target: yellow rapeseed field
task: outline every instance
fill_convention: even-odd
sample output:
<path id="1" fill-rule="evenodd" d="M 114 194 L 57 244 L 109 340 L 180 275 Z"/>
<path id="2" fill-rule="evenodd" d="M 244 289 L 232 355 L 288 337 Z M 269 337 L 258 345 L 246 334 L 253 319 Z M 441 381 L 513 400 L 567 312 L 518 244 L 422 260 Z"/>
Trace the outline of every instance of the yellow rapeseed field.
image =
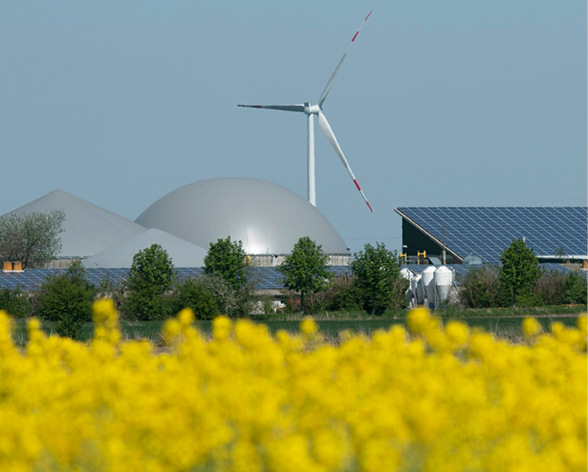
<path id="1" fill-rule="evenodd" d="M 457 322 L 448 322 L 444 327 L 424 309 L 414 309 L 408 315 L 408 331 L 398 325 L 369 337 L 345 331 L 337 342 L 326 342 L 311 319 L 302 322 L 297 336 L 282 332 L 272 336 L 264 325 L 221 317 L 214 320 L 212 339 L 207 339 L 192 326 L 193 314 L 187 309 L 165 324 L 162 335 L 168 347 L 163 350 L 146 341 L 122 341 L 113 302 L 104 299 L 94 303 L 95 337 L 90 344 L 42 334 L 38 320 L 28 322 L 29 342 L 25 349 L 16 347 L 10 337 L 11 319 L 0 311 L 0 471 L 8 471 L 374 471 L 586 471 L 587 411 L 586 316 L 581 317 L 576 330 L 555 322 L 547 334 L 533 318 L 524 320 L 525 343 L 511 344 Z"/>

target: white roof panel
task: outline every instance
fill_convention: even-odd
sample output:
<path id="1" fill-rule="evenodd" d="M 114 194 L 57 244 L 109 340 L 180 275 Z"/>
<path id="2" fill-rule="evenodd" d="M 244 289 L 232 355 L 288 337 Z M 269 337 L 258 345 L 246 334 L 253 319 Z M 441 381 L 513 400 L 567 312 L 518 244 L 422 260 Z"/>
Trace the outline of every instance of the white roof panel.
<path id="1" fill-rule="evenodd" d="M 143 232 L 145 228 L 136 223 L 126 219 L 118 215 L 58 189 L 14 210 L 9 213 L 48 212 L 54 209 L 62 209 L 65 214 L 65 220 L 63 226 L 64 231 L 61 235 L 62 247 L 58 257 L 74 258 L 91 256 L 117 243 Z"/>

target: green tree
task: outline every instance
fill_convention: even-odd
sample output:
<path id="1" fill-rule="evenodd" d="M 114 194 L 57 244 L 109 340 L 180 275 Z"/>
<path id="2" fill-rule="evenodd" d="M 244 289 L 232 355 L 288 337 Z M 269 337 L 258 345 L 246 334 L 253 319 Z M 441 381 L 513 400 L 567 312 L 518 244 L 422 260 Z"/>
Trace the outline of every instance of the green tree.
<path id="1" fill-rule="evenodd" d="M 16 318 L 22 318 L 30 314 L 32 309 L 31 302 L 27 293 L 23 292 L 21 288 L 17 287 L 11 290 L 11 289 L 5 287 L 0 289 L 0 310 L 5 310 L 7 313 Z"/>
<path id="2" fill-rule="evenodd" d="M 172 288 L 175 276 L 173 263 L 165 250 L 159 244 L 155 244 L 137 253 L 133 258 L 133 262 L 128 275 L 127 284 L 129 292 L 125 305 L 125 313 L 143 320 L 163 319 L 171 315 L 170 301 L 164 297 L 167 291 Z"/>
<path id="3" fill-rule="evenodd" d="M 405 302 L 405 293 L 409 282 L 401 276 L 399 259 L 397 251 L 389 251 L 383 243 L 377 242 L 375 247 L 368 243 L 363 250 L 355 254 L 351 265 L 357 287 L 361 290 L 364 308 L 367 312 L 379 315 L 392 306 L 403 306 Z"/>
<path id="4" fill-rule="evenodd" d="M 539 267 L 538 261 L 531 248 L 526 245 L 525 241 L 521 239 L 512 240 L 511 246 L 502 251 L 501 258 L 501 265 L 499 269 L 499 278 L 501 286 L 508 294 L 512 302 L 512 306 L 516 306 L 517 298 L 524 297 L 530 297 L 537 281 L 541 276 L 541 271 Z"/>
<path id="5" fill-rule="evenodd" d="M 54 210 L 47 212 L 12 213 L 0 216 L 0 259 L 7 261 L 22 261 L 23 268 L 37 267 L 52 261 L 57 255 L 61 249 L 61 239 L 59 235 L 63 231 L 62 226 L 65 219 L 65 213 L 61 210 Z"/>
<path id="6" fill-rule="evenodd" d="M 59 335 L 74 338 L 78 338 L 83 323 L 91 321 L 91 308 L 97 291 L 86 279 L 84 266 L 79 261 L 75 261 L 66 272 L 47 277 L 41 286 L 39 316 L 43 319 L 57 322 L 56 330 Z"/>
<path id="7" fill-rule="evenodd" d="M 277 269 L 283 276 L 283 283 L 286 288 L 300 292 L 301 311 L 305 312 L 305 296 L 324 290 L 329 284 L 331 277 L 331 273 L 326 269 L 326 265 L 328 258 L 323 251 L 321 245 L 318 245 L 308 237 L 301 237 L 294 246 L 291 254 L 287 255 L 282 263 Z"/>
<path id="8" fill-rule="evenodd" d="M 239 289 L 245 285 L 247 281 L 246 270 L 246 254 L 242 247 L 242 241 L 231 241 L 230 235 L 225 239 L 218 239 L 216 243 L 210 243 L 210 247 L 204 260 L 204 272 L 208 275 L 216 275 L 221 277 L 230 285 L 235 289 Z"/>

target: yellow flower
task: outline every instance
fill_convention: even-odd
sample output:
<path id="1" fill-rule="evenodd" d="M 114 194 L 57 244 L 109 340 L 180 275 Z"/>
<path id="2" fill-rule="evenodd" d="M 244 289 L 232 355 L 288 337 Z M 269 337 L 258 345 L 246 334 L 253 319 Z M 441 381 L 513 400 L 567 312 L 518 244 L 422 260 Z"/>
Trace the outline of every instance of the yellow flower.
<path id="1" fill-rule="evenodd" d="M 103 298 L 105 299 L 100 299 L 94 302 L 93 307 L 93 318 L 95 323 L 102 323 L 109 319 L 116 318 L 116 309 L 114 303 L 111 299 Z"/>
<path id="2" fill-rule="evenodd" d="M 464 323 L 452 320 L 446 324 L 445 329 L 445 333 L 450 343 L 454 349 L 461 349 L 465 348 L 469 339 L 469 327 Z"/>
<path id="3" fill-rule="evenodd" d="M 194 312 L 189 308 L 184 308 L 178 313 L 177 318 L 180 323 L 184 326 L 190 325 L 194 322 L 195 318 Z"/>
<path id="4" fill-rule="evenodd" d="M 168 319 L 163 326 L 163 335 L 166 341 L 166 342 L 170 342 L 176 338 L 181 333 L 182 327 L 181 323 L 175 319 Z"/>
<path id="5" fill-rule="evenodd" d="M 424 307 L 418 307 L 410 310 L 407 316 L 407 325 L 412 334 L 424 334 L 430 325 L 431 321 L 430 313 L 428 309 Z"/>
<path id="6" fill-rule="evenodd" d="M 522 328 L 524 336 L 527 340 L 531 339 L 538 335 L 542 331 L 542 327 L 540 323 L 534 318 L 525 318 L 522 323 Z"/>
<path id="7" fill-rule="evenodd" d="M 213 320 L 212 330 L 214 339 L 221 341 L 226 340 L 229 336 L 231 332 L 232 328 L 232 322 L 228 317 L 224 316 L 219 316 Z"/>
<path id="8" fill-rule="evenodd" d="M 300 324 L 300 330 L 303 334 L 307 336 L 311 336 L 318 332 L 318 326 L 312 317 L 305 317 L 303 321 Z"/>
<path id="9" fill-rule="evenodd" d="M 143 341 L 121 341 L 114 305 L 97 303 L 95 337 L 87 344 L 56 336 L 44 337 L 38 319 L 28 321 L 29 343 L 25 349 L 15 346 L 10 336 L 11 319 L 0 312 L 0 416 L 3 422 L 0 437 L 0 470 L 137 470 L 151 472 L 175 470 L 329 471 L 360 470 L 497 470 L 587 470 L 588 383 L 584 317 L 576 329 L 555 323 L 549 333 L 530 329 L 536 338 L 534 343 L 517 343 L 493 338 L 490 334 L 457 321 L 448 321 L 444 327 L 424 309 L 411 312 L 409 319 L 415 337 L 409 337 L 401 324 L 369 335 L 346 332 L 333 341 L 325 341 L 312 319 L 301 322 L 301 333 L 291 334 L 283 330 L 272 336 L 267 327 L 248 320 L 233 322 L 224 316 L 213 320 L 213 340 L 198 335 L 187 312 L 165 322 L 161 333 L 172 349 Z"/>
<path id="10" fill-rule="evenodd" d="M 578 318 L 577 322 L 577 326 L 581 333 L 585 336 L 588 334 L 588 319 L 586 314 L 585 313 L 579 317 Z"/>

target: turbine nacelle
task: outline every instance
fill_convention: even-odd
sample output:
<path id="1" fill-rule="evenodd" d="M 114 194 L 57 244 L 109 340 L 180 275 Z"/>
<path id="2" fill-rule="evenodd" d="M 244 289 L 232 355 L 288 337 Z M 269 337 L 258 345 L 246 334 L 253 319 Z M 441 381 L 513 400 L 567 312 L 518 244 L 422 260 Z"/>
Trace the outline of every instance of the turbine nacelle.
<path id="1" fill-rule="evenodd" d="M 307 101 L 304 105 L 304 113 L 308 115 L 312 114 L 317 115 L 321 112 L 321 108 L 317 105 L 310 105 Z"/>

